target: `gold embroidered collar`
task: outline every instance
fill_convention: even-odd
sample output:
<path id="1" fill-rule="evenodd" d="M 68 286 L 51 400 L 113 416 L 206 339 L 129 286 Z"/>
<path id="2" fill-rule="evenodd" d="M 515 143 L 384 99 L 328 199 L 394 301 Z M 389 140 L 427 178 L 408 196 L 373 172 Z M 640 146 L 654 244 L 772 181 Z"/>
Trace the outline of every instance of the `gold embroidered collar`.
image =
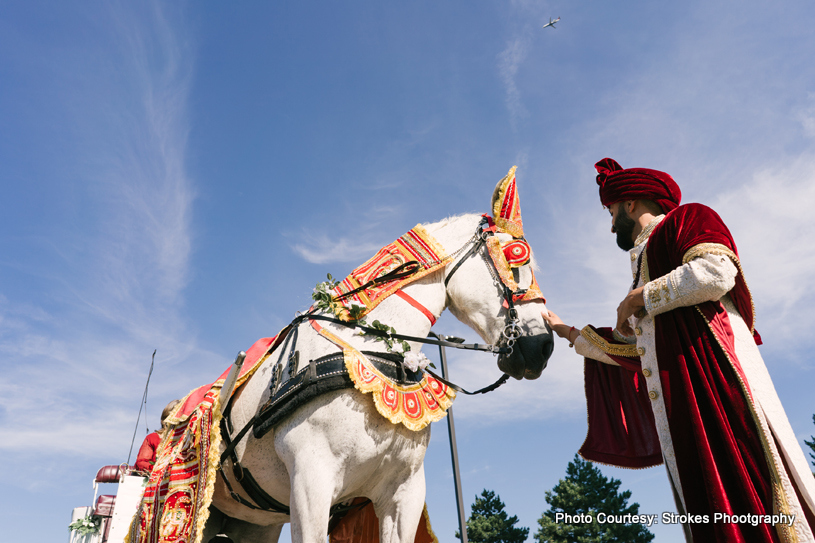
<path id="1" fill-rule="evenodd" d="M 635 247 L 643 243 L 648 239 L 652 232 L 659 223 L 665 218 L 665 214 L 663 214 L 656 217 L 644 228 L 635 241 Z"/>

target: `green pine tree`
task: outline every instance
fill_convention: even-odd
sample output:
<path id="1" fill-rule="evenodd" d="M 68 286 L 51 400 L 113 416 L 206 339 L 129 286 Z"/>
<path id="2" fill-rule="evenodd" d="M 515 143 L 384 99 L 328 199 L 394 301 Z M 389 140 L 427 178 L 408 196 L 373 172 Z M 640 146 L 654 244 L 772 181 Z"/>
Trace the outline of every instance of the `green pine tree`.
<path id="1" fill-rule="evenodd" d="M 538 521 L 539 529 L 534 536 L 539 543 L 648 543 L 656 537 L 643 525 L 638 523 L 632 524 L 599 523 L 597 515 L 601 513 L 617 515 L 638 514 L 639 503 L 627 504 L 631 491 L 618 492 L 621 484 L 620 480 L 607 478 L 591 462 L 585 461 L 576 454 L 574 460 L 568 464 L 565 478 L 560 480 L 551 491 L 545 491 L 545 497 L 550 506 Z M 564 521 L 556 522 L 556 513 L 564 513 L 569 515 L 588 514 L 592 517 L 592 523 L 579 523 L 571 524 Z"/>
<path id="2" fill-rule="evenodd" d="M 529 532 L 529 527 L 514 527 L 518 520 L 517 516 L 508 517 L 508 513 L 504 510 L 505 505 L 494 492 L 484 489 L 480 498 L 476 497 L 471 510 L 471 514 L 467 522 L 467 531 L 468 541 L 472 543 L 523 543 L 527 539 Z M 460 531 L 456 531 L 455 537 L 461 539 Z"/>
<path id="3" fill-rule="evenodd" d="M 804 440 L 805 444 L 814 452 L 809 452 L 810 456 L 814 462 L 812 463 L 815 463 L 815 454 L 812 453 L 815 452 L 815 436 L 811 436 L 812 441 L 810 441 Z M 813 416 L 813 423 L 815 423 L 815 413 Z M 813 472 L 813 475 L 815 475 L 815 472 Z"/>

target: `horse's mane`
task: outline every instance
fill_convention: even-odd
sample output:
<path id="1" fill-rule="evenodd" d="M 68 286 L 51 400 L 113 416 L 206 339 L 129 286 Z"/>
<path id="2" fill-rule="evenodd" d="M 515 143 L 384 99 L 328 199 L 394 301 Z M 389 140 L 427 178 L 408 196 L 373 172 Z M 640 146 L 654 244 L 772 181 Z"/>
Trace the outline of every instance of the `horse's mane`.
<path id="1" fill-rule="evenodd" d="M 432 223 L 426 223 L 422 225 L 428 233 L 432 233 L 437 231 L 451 224 L 460 220 L 468 218 L 473 216 L 476 214 L 470 213 L 468 214 L 463 214 L 453 215 L 436 222 Z"/>

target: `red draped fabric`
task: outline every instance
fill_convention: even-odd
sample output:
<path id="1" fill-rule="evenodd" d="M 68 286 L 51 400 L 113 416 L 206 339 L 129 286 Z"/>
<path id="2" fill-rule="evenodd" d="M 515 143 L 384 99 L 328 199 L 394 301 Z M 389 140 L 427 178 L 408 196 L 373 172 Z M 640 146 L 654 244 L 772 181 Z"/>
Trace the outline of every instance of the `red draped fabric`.
<path id="1" fill-rule="evenodd" d="M 589 359 L 584 360 L 585 393 L 588 400 L 588 434 L 579 452 L 586 459 L 600 463 L 635 469 L 654 466 L 663 463 L 662 454 L 644 378 L 640 371 L 640 362 L 638 358 L 608 355 L 621 366 L 615 366 Z M 614 340 L 611 328 L 599 328 L 594 331 L 610 343 L 621 343 Z"/>
<path id="2" fill-rule="evenodd" d="M 329 535 L 329 543 L 380 543 L 379 532 L 379 521 L 371 502 L 363 507 L 353 510 L 341 519 L 337 526 L 333 527 Z M 426 506 L 419 521 L 413 543 L 439 543 L 438 539 L 431 528 Z M 363 498 L 355 498 L 352 504 L 357 504 L 367 500 Z"/>

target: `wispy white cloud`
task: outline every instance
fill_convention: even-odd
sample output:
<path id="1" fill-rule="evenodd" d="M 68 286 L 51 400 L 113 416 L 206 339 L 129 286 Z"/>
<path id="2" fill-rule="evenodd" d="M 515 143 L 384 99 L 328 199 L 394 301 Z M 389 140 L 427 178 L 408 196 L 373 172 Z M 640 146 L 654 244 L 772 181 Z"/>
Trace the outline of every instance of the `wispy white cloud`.
<path id="1" fill-rule="evenodd" d="M 335 262 L 361 262 L 372 256 L 378 249 L 391 242 L 402 233 L 390 234 L 390 240 L 387 234 L 383 235 L 381 227 L 391 222 L 403 212 L 402 205 L 371 205 L 361 210 L 356 205 L 344 204 L 345 212 L 333 214 L 338 217 L 353 217 L 353 236 L 338 235 L 338 230 L 332 223 L 323 228 L 311 227 L 295 231 L 286 232 L 285 236 L 292 240 L 290 244 L 291 249 L 308 263 L 321 264 Z"/>
<path id="2" fill-rule="evenodd" d="M 527 116 L 528 112 L 523 103 L 517 83 L 517 74 L 527 52 L 527 39 L 522 35 L 512 37 L 507 43 L 506 47 L 498 56 L 498 68 L 505 92 L 505 103 L 510 116 L 510 120 L 514 128 L 518 121 Z"/>
<path id="3" fill-rule="evenodd" d="M 382 246 L 374 242 L 361 242 L 355 238 L 336 238 L 324 233 L 298 235 L 299 242 L 292 244 L 292 249 L 302 258 L 308 262 L 315 264 L 322 264 L 334 262 L 346 262 L 363 260 L 371 255 Z"/>
<path id="4" fill-rule="evenodd" d="M 811 138 L 815 138 L 815 93 L 809 93 L 808 98 L 808 104 L 801 109 L 798 114 L 798 118 L 804 130 L 805 135 Z"/>
<path id="5" fill-rule="evenodd" d="M 815 206 L 815 156 L 804 154 L 783 165 L 760 170 L 739 187 L 723 191 L 713 205 L 725 219 L 737 242 L 746 277 L 757 305 L 758 326 L 786 341 L 797 341 L 808 336 L 804 331 L 808 329 L 815 288 L 815 244 L 811 243 L 815 230 L 815 218 L 811 211 Z"/>
<path id="6" fill-rule="evenodd" d="M 84 75 L 64 76 L 65 66 L 51 66 L 55 73 L 63 73 L 66 98 L 74 115 L 76 164 L 70 165 L 81 179 L 83 214 L 93 219 L 80 224 L 55 225 L 61 241 L 48 243 L 59 266 L 52 266 L 47 275 L 21 265 L 19 274 L 44 285 L 33 301 L 18 301 L 9 291 L 0 302 L 0 356 L 9 362 L 0 405 L 6 415 L 0 419 L 0 451 L 29 451 L 31 457 L 81 453 L 114 462 L 124 461 L 124 444 L 129 442 L 152 348 L 159 348 L 158 362 L 166 382 L 152 384 L 153 399 L 186 393 L 194 383 L 174 370 L 176 364 L 192 357 L 211 362 L 213 356 L 197 348 L 182 313 L 193 239 L 191 220 L 195 191 L 186 170 L 186 151 L 189 122 L 186 114 L 191 72 L 189 41 L 156 2 L 142 11 L 120 6 L 111 11 L 110 31 L 93 55 L 83 56 L 73 68 Z"/>

